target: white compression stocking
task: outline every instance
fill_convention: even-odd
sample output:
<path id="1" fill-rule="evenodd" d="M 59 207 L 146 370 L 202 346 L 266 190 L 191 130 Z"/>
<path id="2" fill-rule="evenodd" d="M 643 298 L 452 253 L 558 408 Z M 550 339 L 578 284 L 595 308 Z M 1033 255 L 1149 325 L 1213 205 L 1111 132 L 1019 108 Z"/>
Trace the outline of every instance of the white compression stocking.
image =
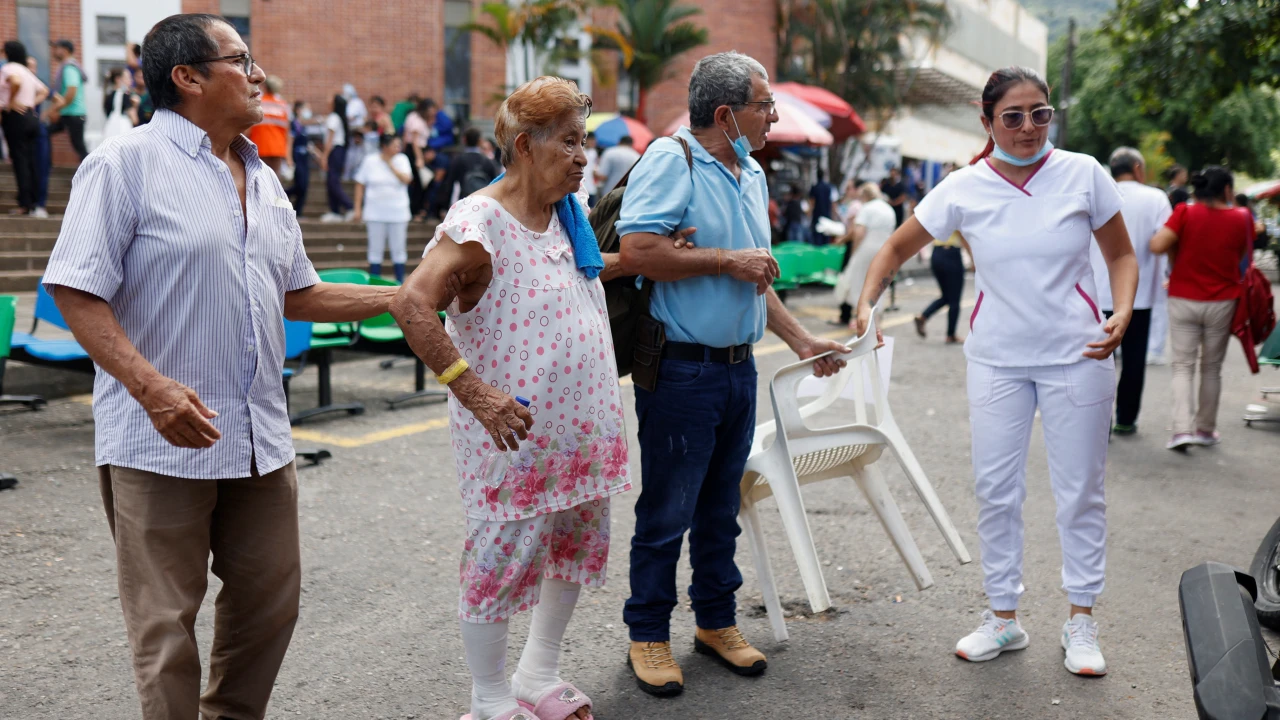
<path id="1" fill-rule="evenodd" d="M 559 676 L 559 663 L 562 639 L 577 603 L 581 585 L 556 579 L 543 578 L 539 604 L 533 609 L 529 635 L 511 684 L 512 689 L 519 700 L 536 705 L 537 701 L 555 686 L 562 682 Z"/>
<path id="2" fill-rule="evenodd" d="M 475 623 L 460 621 L 467 662 L 473 679 L 471 706 L 471 720 L 485 720 L 519 708 L 506 679 L 505 670 L 508 630 L 508 623 L 504 621 L 491 623 Z"/>

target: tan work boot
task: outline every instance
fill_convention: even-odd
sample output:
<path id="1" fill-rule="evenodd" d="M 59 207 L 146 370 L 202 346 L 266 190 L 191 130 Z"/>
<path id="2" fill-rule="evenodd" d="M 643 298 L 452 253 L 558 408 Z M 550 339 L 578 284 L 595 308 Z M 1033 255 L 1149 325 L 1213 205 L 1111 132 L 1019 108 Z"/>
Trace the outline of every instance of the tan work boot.
<path id="1" fill-rule="evenodd" d="M 660 697 L 668 697 L 680 694 L 683 689 L 683 673 L 672 656 L 670 642 L 638 642 L 632 641 L 630 645 L 628 664 L 635 673 L 639 687 L 647 693 Z"/>
<path id="2" fill-rule="evenodd" d="M 747 676 L 762 674 L 767 667 L 767 660 L 764 654 L 750 644 L 743 636 L 736 625 L 727 628 L 716 630 L 697 629 L 695 637 L 695 650 L 700 653 L 712 656 L 736 674 Z"/>

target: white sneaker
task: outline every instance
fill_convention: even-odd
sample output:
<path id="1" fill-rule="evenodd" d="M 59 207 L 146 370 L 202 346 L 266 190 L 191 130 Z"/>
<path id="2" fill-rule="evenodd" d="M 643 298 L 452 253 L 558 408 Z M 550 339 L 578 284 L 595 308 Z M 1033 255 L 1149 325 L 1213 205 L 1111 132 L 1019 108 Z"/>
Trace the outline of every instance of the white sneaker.
<path id="1" fill-rule="evenodd" d="M 35 218 L 47 219 L 49 215 L 46 208 L 42 207 L 36 207 L 30 212 L 30 217 Z"/>
<path id="2" fill-rule="evenodd" d="M 332 212 L 326 212 L 320 218 L 320 222 L 329 223 L 343 222 L 343 216 Z"/>
<path id="3" fill-rule="evenodd" d="M 985 610 L 982 616 L 982 623 L 978 629 L 960 640 L 957 644 L 955 652 L 958 657 L 974 662 L 981 662 L 993 659 L 1004 651 L 1026 649 L 1029 645 L 1029 638 L 1017 619 L 1007 619 L 996 617 L 991 610 Z"/>
<path id="4" fill-rule="evenodd" d="M 1166 448 L 1170 450 L 1185 451 L 1189 446 L 1197 444 L 1194 435 L 1187 433 L 1180 433 L 1174 435 L 1172 439 L 1167 443 Z"/>
<path id="5" fill-rule="evenodd" d="M 1064 664 L 1067 670 L 1076 675 L 1089 676 L 1101 676 L 1107 673 L 1106 664 L 1098 642 L 1098 624 L 1089 614 L 1078 613 L 1064 624 L 1061 643 L 1065 653 Z"/>
<path id="6" fill-rule="evenodd" d="M 341 219 L 345 222 L 349 222 L 353 220 L 355 216 L 354 210 L 349 210 L 343 215 Z"/>

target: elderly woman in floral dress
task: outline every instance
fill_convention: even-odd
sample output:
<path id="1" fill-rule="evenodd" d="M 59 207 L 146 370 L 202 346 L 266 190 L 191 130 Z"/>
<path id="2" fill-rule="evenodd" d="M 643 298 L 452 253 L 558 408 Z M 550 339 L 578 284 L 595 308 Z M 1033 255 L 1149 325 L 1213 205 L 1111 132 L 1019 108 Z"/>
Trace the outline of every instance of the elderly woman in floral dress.
<path id="1" fill-rule="evenodd" d="M 495 132 L 508 170 L 495 184 L 458 201 L 438 228 L 422 263 L 403 287 L 392 310 L 413 349 L 450 389 L 451 433 L 467 529 L 461 568 L 459 619 L 473 684 L 470 719 L 561 720 L 590 717 L 591 699 L 559 677 L 560 644 L 582 586 L 603 586 L 610 535 L 610 496 L 631 489 L 623 408 L 601 280 L 620 274 L 617 256 L 600 255 L 585 219 L 586 195 L 580 190 L 586 164 L 584 123 L 591 104 L 572 81 L 541 77 L 518 88 L 498 109 Z M 504 672 L 509 617 L 533 607 L 529 640 L 509 684 Z M 437 309 L 448 311 L 444 326 L 436 318 Z"/>

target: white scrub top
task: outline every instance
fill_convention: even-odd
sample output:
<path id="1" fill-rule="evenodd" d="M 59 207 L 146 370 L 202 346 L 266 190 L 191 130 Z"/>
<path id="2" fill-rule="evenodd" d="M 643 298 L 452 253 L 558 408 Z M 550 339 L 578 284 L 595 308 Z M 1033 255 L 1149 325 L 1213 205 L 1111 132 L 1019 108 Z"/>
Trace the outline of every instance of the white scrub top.
<path id="1" fill-rule="evenodd" d="M 1139 270 L 1139 282 L 1134 303 L 1134 309 L 1151 309 L 1155 302 L 1156 292 L 1160 282 L 1160 258 L 1150 251 L 1150 240 L 1172 215 L 1172 208 L 1167 196 L 1162 190 L 1133 181 L 1126 180 L 1117 184 L 1125 201 L 1121 213 L 1138 260 Z M 1110 286 L 1108 269 L 1099 247 L 1094 242 L 1090 247 L 1090 257 L 1098 293 L 1099 306 L 1105 311 L 1114 310 Z"/>
<path id="2" fill-rule="evenodd" d="M 1007 178 L 986 160 L 951 173 L 915 207 L 915 217 L 934 238 L 947 238 L 958 229 L 970 245 L 976 270 L 977 301 L 970 319 L 970 331 L 965 344 L 966 357 L 973 361 L 998 367 L 1034 367 L 1080 363 L 1089 343 L 1103 340 L 1106 336 L 1089 254 L 1093 231 L 1112 219 L 1123 207 L 1123 198 L 1108 172 L 1091 156 L 1054 149 L 1036 172 L 1020 186 Z"/>

